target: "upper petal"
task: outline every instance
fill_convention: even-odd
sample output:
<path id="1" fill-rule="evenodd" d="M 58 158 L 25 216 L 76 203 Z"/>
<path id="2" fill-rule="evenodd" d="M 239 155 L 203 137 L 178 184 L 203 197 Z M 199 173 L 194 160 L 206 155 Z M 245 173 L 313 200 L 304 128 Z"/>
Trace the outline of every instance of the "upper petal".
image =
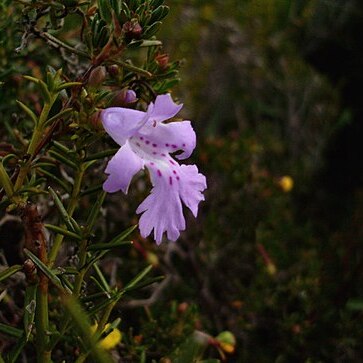
<path id="1" fill-rule="evenodd" d="M 108 178 L 103 185 L 103 189 L 108 192 L 115 192 L 121 190 L 126 194 L 132 178 L 139 170 L 143 168 L 144 163 L 142 159 L 135 154 L 131 149 L 127 141 L 126 144 L 120 148 L 120 149 L 109 162 L 105 170 L 105 173 L 109 174 Z"/>
<path id="2" fill-rule="evenodd" d="M 125 143 L 127 139 L 133 135 L 145 122 L 146 113 L 144 112 L 126 108 L 116 107 L 111 107 L 102 111 L 101 115 L 101 119 L 104 127 L 106 131 L 113 139 L 116 142 L 121 146 Z"/>
<path id="3" fill-rule="evenodd" d="M 192 153 L 196 145 L 196 135 L 191 125 L 191 121 L 183 121 L 179 122 L 172 122 L 167 124 L 161 123 L 158 124 L 153 127 L 148 125 L 141 128 L 138 133 L 144 136 L 144 138 L 149 140 L 155 145 L 157 149 L 171 153 L 179 150 L 183 150 L 183 152 L 175 157 L 181 160 L 188 158 Z"/>
<path id="4" fill-rule="evenodd" d="M 151 122 L 155 121 L 160 122 L 169 119 L 173 117 L 180 111 L 183 106 L 182 104 L 179 105 L 173 102 L 170 94 L 163 94 L 165 95 L 160 95 L 156 97 L 155 102 L 150 104 L 147 111 L 148 116 Z"/>

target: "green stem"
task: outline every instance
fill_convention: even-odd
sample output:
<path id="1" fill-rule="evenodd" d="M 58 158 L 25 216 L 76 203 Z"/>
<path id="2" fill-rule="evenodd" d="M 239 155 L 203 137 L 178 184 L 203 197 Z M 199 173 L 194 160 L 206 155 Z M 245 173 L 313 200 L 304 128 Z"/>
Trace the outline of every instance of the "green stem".
<path id="1" fill-rule="evenodd" d="M 67 213 L 71 218 L 78 204 L 79 200 L 79 196 L 81 189 L 82 180 L 85 172 L 84 164 L 82 164 L 76 174 L 69 204 L 67 208 Z M 49 265 L 50 269 L 54 264 L 63 241 L 65 235 L 57 234 L 55 238 L 54 242 L 49 254 Z M 60 228 L 66 228 L 66 225 L 61 225 Z"/>
<path id="2" fill-rule="evenodd" d="M 84 276 L 87 271 L 84 267 L 86 263 L 87 255 L 87 240 L 83 239 L 80 245 L 79 252 L 79 263 L 80 269 L 76 277 L 74 287 L 73 295 L 76 299 L 77 298 L 79 297 Z"/>
<path id="3" fill-rule="evenodd" d="M 36 328 L 37 357 L 37 363 L 50 363 L 51 359 L 51 352 L 48 348 L 49 342 L 49 331 L 48 308 L 48 300 L 47 277 L 41 274 L 36 299 L 37 299 L 35 320 Z"/>

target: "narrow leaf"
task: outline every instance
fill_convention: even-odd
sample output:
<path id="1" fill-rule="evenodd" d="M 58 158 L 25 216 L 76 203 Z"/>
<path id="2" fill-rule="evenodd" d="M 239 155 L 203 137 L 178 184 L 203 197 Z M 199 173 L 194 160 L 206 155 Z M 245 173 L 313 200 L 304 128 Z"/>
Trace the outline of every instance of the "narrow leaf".
<path id="1" fill-rule="evenodd" d="M 27 341 L 28 341 L 34 324 L 34 320 L 36 304 L 36 298 L 37 286 L 36 284 L 32 284 L 27 286 L 25 293 L 24 306 L 24 317 L 23 317 L 25 336 Z"/>
<path id="2" fill-rule="evenodd" d="M 106 192 L 102 191 L 98 196 L 96 201 L 93 205 L 87 219 L 86 225 L 88 230 L 91 231 L 96 221 L 96 219 L 99 213 L 105 198 L 106 194 Z"/>
<path id="3" fill-rule="evenodd" d="M 82 86 L 82 82 L 67 82 L 62 84 L 58 87 L 57 87 L 56 91 L 59 92 L 64 89 L 77 86 Z"/>
<path id="4" fill-rule="evenodd" d="M 58 119 L 62 117 L 64 117 L 71 113 L 73 109 L 71 108 L 66 108 L 57 114 L 46 121 L 45 125 L 48 125 L 52 123 Z"/>
<path id="5" fill-rule="evenodd" d="M 152 270 L 153 266 L 151 265 L 149 265 L 128 283 L 123 290 L 123 291 L 127 291 L 134 287 L 137 284 Z"/>
<path id="6" fill-rule="evenodd" d="M 118 247 L 128 245 L 132 245 L 133 243 L 133 241 L 120 241 L 112 244 L 110 243 L 102 243 L 89 245 L 87 250 L 89 251 L 93 251 L 108 250 Z"/>
<path id="7" fill-rule="evenodd" d="M 62 163 L 66 164 L 67 165 L 73 169 L 76 170 L 78 169 L 78 167 L 74 161 L 73 163 L 73 161 L 54 150 L 49 150 L 49 154 L 54 158 Z"/>
<path id="8" fill-rule="evenodd" d="M 77 232 L 73 225 L 71 221 L 71 217 L 69 216 L 60 199 L 55 191 L 50 187 L 48 187 L 49 192 L 51 195 L 54 201 L 57 208 L 60 213 L 63 220 L 69 229 L 73 231 L 73 232 Z"/>
<path id="9" fill-rule="evenodd" d="M 36 256 L 33 253 L 26 249 L 24 249 L 24 254 L 31 259 L 34 263 L 49 279 L 53 284 L 60 288 L 62 288 L 61 282 L 54 272 L 50 269 Z"/>
<path id="10" fill-rule="evenodd" d="M 0 324 L 0 332 L 7 335 L 12 337 L 19 338 L 23 335 L 23 331 L 17 328 L 1 323 Z"/>
<path id="11" fill-rule="evenodd" d="M 73 239 L 80 241 L 82 238 L 81 236 L 75 233 L 69 231 L 65 229 L 58 226 L 53 225 L 49 224 L 44 224 L 45 228 L 56 233 L 60 234 Z"/>
<path id="12" fill-rule="evenodd" d="M 34 112 L 27 106 L 25 104 L 18 100 L 16 100 L 17 103 L 21 108 L 33 121 L 35 125 L 38 123 L 38 118 Z"/>
<path id="13" fill-rule="evenodd" d="M 0 273 L 0 281 L 2 281 L 7 278 L 18 272 L 22 270 L 23 267 L 20 265 L 14 265 L 4 270 Z"/>

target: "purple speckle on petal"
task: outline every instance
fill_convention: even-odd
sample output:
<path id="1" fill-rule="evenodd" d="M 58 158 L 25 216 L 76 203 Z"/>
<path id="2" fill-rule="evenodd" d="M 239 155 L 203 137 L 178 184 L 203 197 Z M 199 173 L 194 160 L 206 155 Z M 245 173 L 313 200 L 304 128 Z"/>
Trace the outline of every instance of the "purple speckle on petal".
<path id="1" fill-rule="evenodd" d="M 153 143 L 152 145 L 153 147 L 157 147 L 157 144 Z"/>
<path id="2" fill-rule="evenodd" d="M 151 163 L 149 164 L 153 166 L 154 164 L 154 162 L 149 162 Z"/>
<path id="3" fill-rule="evenodd" d="M 150 141 L 148 140 L 145 141 L 146 144 L 150 144 Z"/>
<path id="4" fill-rule="evenodd" d="M 175 163 L 171 160 L 168 161 L 173 165 L 175 165 Z"/>
<path id="5" fill-rule="evenodd" d="M 185 147 L 186 145 L 187 144 L 183 143 L 182 146 Z"/>
<path id="6" fill-rule="evenodd" d="M 139 139 L 141 140 L 145 140 L 144 139 L 141 135 Z"/>
<path id="7" fill-rule="evenodd" d="M 172 185 L 172 177 L 170 175 L 169 180 L 169 184 Z"/>
<path id="8" fill-rule="evenodd" d="M 169 147 L 169 144 L 167 143 L 164 145 L 167 147 Z"/>
<path id="9" fill-rule="evenodd" d="M 175 177 L 177 178 L 175 179 L 180 180 L 180 177 L 178 176 Z"/>
<path id="10" fill-rule="evenodd" d="M 174 144 L 170 146 L 172 146 L 172 147 L 176 149 L 177 147 L 178 146 Z"/>
<path id="11" fill-rule="evenodd" d="M 166 157 L 166 154 L 162 153 L 161 156 Z"/>
<path id="12" fill-rule="evenodd" d="M 178 174 L 177 173 L 174 169 L 173 172 L 174 174 Z"/>
<path id="13" fill-rule="evenodd" d="M 154 151 L 153 154 L 154 155 L 156 155 L 158 153 Z"/>
<path id="14" fill-rule="evenodd" d="M 136 145 L 140 147 L 141 146 L 140 143 L 137 142 Z"/>
<path id="15" fill-rule="evenodd" d="M 162 174 L 160 170 L 158 168 L 157 173 L 159 176 L 160 178 L 162 175 Z"/>

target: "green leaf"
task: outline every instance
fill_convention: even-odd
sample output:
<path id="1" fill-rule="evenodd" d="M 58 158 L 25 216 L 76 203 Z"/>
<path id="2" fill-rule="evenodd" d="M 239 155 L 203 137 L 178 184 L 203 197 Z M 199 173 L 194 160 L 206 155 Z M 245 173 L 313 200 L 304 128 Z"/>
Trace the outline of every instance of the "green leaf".
<path id="1" fill-rule="evenodd" d="M 60 280 L 53 271 L 46 266 L 40 259 L 27 249 L 24 249 L 24 254 L 31 259 L 36 266 L 46 275 L 53 284 L 62 289 L 62 285 Z"/>
<path id="2" fill-rule="evenodd" d="M 98 8 L 102 19 L 103 19 L 108 23 L 110 23 L 112 20 L 112 15 L 111 11 L 112 11 L 109 0 L 99 0 L 97 1 L 98 5 Z"/>
<path id="3" fill-rule="evenodd" d="M 34 324 L 34 320 L 36 305 L 36 298 L 37 286 L 36 284 L 32 284 L 27 286 L 25 293 L 24 304 L 24 315 L 23 319 L 26 341 L 28 341 Z"/>
<path id="4" fill-rule="evenodd" d="M 56 183 L 60 185 L 65 191 L 69 193 L 71 190 L 70 186 L 69 186 L 62 180 L 57 177 L 52 173 L 42 168 L 38 168 L 38 172 L 43 175 L 45 175 L 55 182 Z"/>
<path id="5" fill-rule="evenodd" d="M 130 288 L 127 289 L 127 293 L 128 292 L 132 291 L 137 290 L 150 285 L 156 282 L 162 281 L 165 277 L 163 276 L 157 276 L 159 277 L 149 278 L 144 280 Z"/>
<path id="6" fill-rule="evenodd" d="M 19 338 L 23 335 L 23 331 L 17 328 L 1 323 L 0 324 L 0 333 L 2 333 L 12 337 Z"/>
<path id="7" fill-rule="evenodd" d="M 93 267 L 95 271 L 97 276 L 100 283 L 103 288 L 103 290 L 109 293 L 111 290 L 110 286 L 109 285 L 102 272 L 98 266 L 96 262 L 95 264 L 94 262 Z"/>
<path id="8" fill-rule="evenodd" d="M 98 196 L 96 201 L 93 205 L 87 219 L 86 224 L 88 231 L 90 231 L 92 230 L 105 198 L 107 193 L 104 191 L 102 191 Z"/>
<path id="9" fill-rule="evenodd" d="M 58 226 L 53 225 L 49 224 L 44 224 L 44 227 L 54 232 L 70 238 L 80 241 L 82 238 L 81 236 L 75 233 L 69 231 L 65 229 Z"/>
<path id="10" fill-rule="evenodd" d="M 169 7 L 164 5 L 161 5 L 153 11 L 151 16 L 150 23 L 153 23 L 157 21 L 161 21 L 163 19 L 168 15 L 169 11 Z"/>
<path id="11" fill-rule="evenodd" d="M 58 113 L 54 116 L 49 119 L 45 122 L 45 125 L 48 125 L 52 123 L 58 119 L 66 116 L 70 114 L 73 110 L 72 108 L 67 108 Z"/>
<path id="12" fill-rule="evenodd" d="M 23 334 L 18 340 L 16 344 L 8 355 L 7 359 L 7 363 L 16 363 L 18 362 L 18 358 L 23 349 L 27 342 L 26 338 Z"/>
<path id="13" fill-rule="evenodd" d="M 33 121 L 35 125 L 38 123 L 38 118 L 34 112 L 27 106 L 25 104 L 18 100 L 16 100 L 17 103 L 22 109 Z"/>
<path id="14" fill-rule="evenodd" d="M 2 281 L 16 273 L 22 270 L 24 268 L 20 265 L 14 265 L 4 270 L 0 273 L 0 281 Z"/>
<path id="15" fill-rule="evenodd" d="M 150 3 L 151 6 L 155 8 L 156 8 L 163 4 L 164 2 L 164 0 L 151 0 Z"/>
<path id="16" fill-rule="evenodd" d="M 54 150 L 49 150 L 49 155 L 51 156 L 60 162 L 70 167 L 75 170 L 79 169 L 78 168 L 77 164 L 71 160 L 72 159 L 66 157 Z"/>
<path id="17" fill-rule="evenodd" d="M 161 26 L 162 22 L 158 21 L 145 28 L 145 31 L 143 33 L 143 38 L 147 39 L 151 37 L 156 34 L 159 30 Z"/>
<path id="18" fill-rule="evenodd" d="M 134 243 L 131 241 L 118 241 L 120 242 L 112 243 L 101 243 L 89 245 L 87 250 L 89 251 L 93 251 L 108 250 L 118 247 L 126 245 L 131 245 Z"/>
<path id="19" fill-rule="evenodd" d="M 38 83 L 37 83 L 39 87 L 45 102 L 45 103 L 50 104 L 52 103 L 52 97 L 50 92 L 48 88 L 46 83 L 44 81 L 40 80 L 38 80 Z"/>
<path id="20" fill-rule="evenodd" d="M 48 187 L 49 192 L 51 195 L 59 212 L 60 212 L 62 218 L 67 227 L 74 232 L 78 233 L 82 232 L 80 228 L 76 223 L 69 215 L 63 205 L 60 199 L 55 191 L 50 187 Z"/>
<path id="21" fill-rule="evenodd" d="M 65 82 L 67 83 L 62 83 L 61 85 L 56 88 L 56 92 L 59 92 L 67 88 L 79 86 L 81 86 L 84 84 L 81 82 Z"/>
<path id="22" fill-rule="evenodd" d="M 358 311 L 362 311 L 363 309 L 363 300 L 361 299 L 349 299 L 346 304 L 346 308 L 349 310 Z"/>
<path id="23" fill-rule="evenodd" d="M 138 225 L 135 225 L 128 228 L 112 239 L 109 243 L 112 244 L 116 243 L 116 242 L 124 240 L 127 237 L 136 229 Z"/>
<path id="24" fill-rule="evenodd" d="M 152 270 L 153 266 L 151 265 L 149 265 L 132 279 L 124 288 L 123 291 L 127 291 L 131 289 L 137 284 Z"/>

